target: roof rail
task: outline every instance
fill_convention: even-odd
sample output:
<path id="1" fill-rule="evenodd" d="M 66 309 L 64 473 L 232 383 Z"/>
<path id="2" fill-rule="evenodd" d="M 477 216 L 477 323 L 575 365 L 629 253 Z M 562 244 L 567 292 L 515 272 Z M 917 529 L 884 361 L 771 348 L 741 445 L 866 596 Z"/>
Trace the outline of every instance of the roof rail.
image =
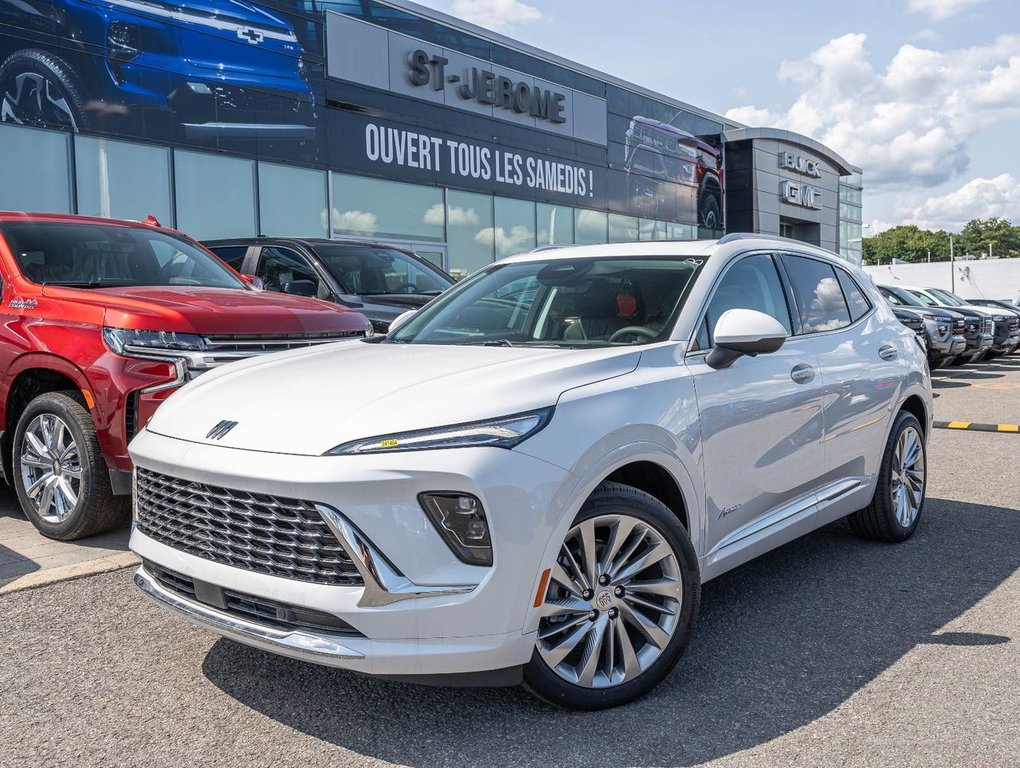
<path id="1" fill-rule="evenodd" d="M 733 232 L 725 234 L 722 238 L 719 239 L 718 244 L 723 244 L 744 239 L 760 239 L 777 240 L 783 242 L 797 242 L 803 244 L 808 244 L 801 241 L 795 240 L 777 235 L 766 233 Z"/>

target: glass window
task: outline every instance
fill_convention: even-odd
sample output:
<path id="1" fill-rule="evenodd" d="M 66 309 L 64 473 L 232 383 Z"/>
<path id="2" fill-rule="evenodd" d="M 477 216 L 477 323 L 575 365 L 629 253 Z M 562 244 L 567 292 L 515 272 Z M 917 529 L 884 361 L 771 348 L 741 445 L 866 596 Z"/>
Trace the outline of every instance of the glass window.
<path id="1" fill-rule="evenodd" d="M 69 135 L 63 132 L 29 128 L 5 123 L 0 125 L 0 169 L 0 210 L 70 213 L 72 209 L 70 178 Z"/>
<path id="2" fill-rule="evenodd" d="M 74 139 L 78 213 L 86 215 L 143 220 L 152 215 L 166 225 L 173 226 L 171 195 L 170 150 L 166 148 L 76 135 Z"/>
<path id="3" fill-rule="evenodd" d="M 536 205 L 537 221 L 537 245 L 568 245 L 574 243 L 574 210 L 569 207 L 540 203 Z"/>
<path id="4" fill-rule="evenodd" d="M 248 250 L 247 246 L 221 246 L 209 249 L 236 271 L 240 272 L 243 264 L 244 258 Z"/>
<path id="5" fill-rule="evenodd" d="M 257 276 L 261 278 L 265 289 L 275 291 L 283 291 L 287 283 L 299 280 L 313 281 L 318 287 L 319 280 L 318 276 L 305 257 L 290 249 L 279 247 L 263 247 L 257 270 Z"/>
<path id="6" fill-rule="evenodd" d="M 810 333 L 835 330 L 851 324 L 849 311 L 832 266 L 822 261 L 805 257 L 785 255 L 792 289 L 798 307 L 802 333 Z"/>
<path id="7" fill-rule="evenodd" d="M 608 242 L 612 243 L 631 242 L 635 242 L 639 240 L 639 223 L 637 217 L 628 216 L 610 213 L 608 216 Z"/>
<path id="8" fill-rule="evenodd" d="M 177 210 L 177 228 L 200 240 L 222 237 L 254 236 L 256 232 L 255 207 L 255 166 L 253 161 L 205 153 L 174 150 L 175 178 L 175 195 Z"/>
<path id="9" fill-rule="evenodd" d="M 259 162 L 259 233 L 272 236 L 305 237 L 328 237 L 328 228 L 326 194 L 326 172 Z"/>
<path id="10" fill-rule="evenodd" d="M 743 257 L 729 268 L 718 285 L 708 306 L 706 314 L 707 326 L 699 332 L 698 345 L 701 350 L 711 347 L 711 335 L 721 315 L 729 309 L 750 309 L 765 313 L 779 321 L 788 333 L 792 333 L 790 316 L 782 284 L 772 257 L 765 253 Z"/>
<path id="11" fill-rule="evenodd" d="M 377 238 L 386 237 L 407 240 L 420 240 L 440 242 L 444 240 L 446 219 L 441 188 L 343 174 L 332 173 L 333 198 L 331 218 L 334 233 Z"/>
<path id="12" fill-rule="evenodd" d="M 608 242 L 608 221 L 606 212 L 583 209 L 575 209 L 575 243 L 580 244 L 602 244 Z"/>
<path id="13" fill-rule="evenodd" d="M 669 240 L 693 240 L 697 239 L 697 229 L 692 225 L 669 222 L 667 225 L 667 234 Z"/>
<path id="14" fill-rule="evenodd" d="M 436 295 L 452 284 L 449 279 L 426 264 L 397 249 L 377 247 L 368 245 L 324 244 L 315 246 L 315 251 L 320 261 L 335 278 L 344 292 L 352 294 L 413 294 Z"/>
<path id="15" fill-rule="evenodd" d="M 502 258 L 531 250 L 536 247 L 535 217 L 536 213 L 534 202 L 506 198 L 494 197 L 494 206 L 495 225 L 494 234 L 496 259 Z"/>
<path id="16" fill-rule="evenodd" d="M 647 219 L 639 219 L 639 237 L 641 241 L 658 240 L 663 240 L 667 239 L 667 226 L 666 222 Z"/>
<path id="17" fill-rule="evenodd" d="M 583 347 L 647 343 L 668 337 L 676 312 L 703 262 L 678 258 L 617 258 L 522 261 L 490 267 L 451 289 L 398 330 L 390 340 L 403 343 L 520 345 L 525 344 Z"/>
<path id="18" fill-rule="evenodd" d="M 186 239 L 149 227 L 52 222 L 11 221 L 0 224 L 0 229 L 15 255 L 19 267 L 26 278 L 35 283 L 87 288 L 134 286 L 199 286 L 244 289 L 244 283 L 218 260 Z"/>
<path id="19" fill-rule="evenodd" d="M 449 252 L 450 272 L 457 280 L 492 262 L 495 257 L 495 247 L 493 213 L 493 198 L 487 195 L 449 190 L 447 194 L 447 240 Z"/>
<path id="20" fill-rule="evenodd" d="M 855 321 L 867 314 L 871 307 L 870 303 L 851 276 L 841 269 L 836 269 L 836 274 L 850 311 L 852 320 Z"/>

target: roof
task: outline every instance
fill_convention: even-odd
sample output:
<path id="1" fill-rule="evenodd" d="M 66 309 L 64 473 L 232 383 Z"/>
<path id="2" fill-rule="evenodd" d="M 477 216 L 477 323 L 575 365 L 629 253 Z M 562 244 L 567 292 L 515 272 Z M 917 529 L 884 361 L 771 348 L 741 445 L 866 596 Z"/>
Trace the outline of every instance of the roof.
<path id="1" fill-rule="evenodd" d="M 836 168 L 841 176 L 846 176 L 855 173 L 861 173 L 862 169 L 851 164 L 837 153 L 812 138 L 786 130 L 775 128 L 761 127 L 755 128 L 746 127 L 726 130 L 722 134 L 724 141 L 729 142 L 760 139 L 769 139 L 781 141 L 800 146 L 823 158 Z"/>
<path id="2" fill-rule="evenodd" d="M 115 225 L 152 228 L 152 226 L 139 221 L 67 214 L 17 211 L 0 211 L 0 221 L 60 221 L 68 223 L 81 223 L 107 225 Z"/>

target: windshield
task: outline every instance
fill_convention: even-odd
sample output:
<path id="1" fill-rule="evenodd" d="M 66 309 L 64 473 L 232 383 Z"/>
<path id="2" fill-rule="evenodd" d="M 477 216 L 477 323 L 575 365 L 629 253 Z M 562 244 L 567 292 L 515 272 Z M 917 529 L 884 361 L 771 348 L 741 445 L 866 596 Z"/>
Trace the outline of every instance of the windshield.
<path id="1" fill-rule="evenodd" d="M 37 284 L 89 288 L 140 286 L 197 286 L 245 290 L 246 286 L 239 277 L 215 257 L 181 237 L 151 228 L 60 222 L 14 221 L 0 224 L 0 232 L 7 242 L 23 275 L 29 280 Z"/>
<path id="2" fill-rule="evenodd" d="M 908 293 L 901 290 L 882 286 L 878 287 L 882 294 L 890 304 L 908 306 L 923 307 L 926 306 Z"/>
<path id="3" fill-rule="evenodd" d="M 925 294 L 918 291 L 911 290 L 909 293 L 916 298 L 921 301 L 924 305 L 929 306 L 937 306 L 936 302 L 931 298 Z"/>
<path id="4" fill-rule="evenodd" d="M 646 343 L 668 338 L 677 314 L 704 259 L 663 258 L 603 258 L 555 259 L 495 265 L 474 275 L 419 312 L 387 339 L 399 343 L 521 345 L 588 347 Z"/>
<path id="5" fill-rule="evenodd" d="M 955 295 L 945 291 L 937 289 L 929 289 L 929 292 L 933 294 L 935 297 L 944 301 L 951 306 L 962 306 L 964 302 L 957 297 Z"/>
<path id="6" fill-rule="evenodd" d="M 380 295 L 403 294 L 437 295 L 454 283 L 451 279 L 427 263 L 396 249 L 358 244 L 329 244 L 315 246 L 316 253 L 323 264 L 337 280 L 343 292 L 356 295 Z"/>

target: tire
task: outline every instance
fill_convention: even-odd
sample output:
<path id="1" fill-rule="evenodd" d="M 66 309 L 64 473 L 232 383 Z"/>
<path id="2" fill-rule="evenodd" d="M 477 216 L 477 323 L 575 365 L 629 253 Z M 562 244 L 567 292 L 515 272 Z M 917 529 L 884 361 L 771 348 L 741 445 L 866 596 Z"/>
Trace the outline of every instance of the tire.
<path id="1" fill-rule="evenodd" d="M 995 359 L 1000 356 L 998 352 L 988 351 L 982 359 L 984 361 L 990 361 Z"/>
<path id="2" fill-rule="evenodd" d="M 721 225 L 721 219 L 719 202 L 717 193 L 713 191 L 705 191 L 703 194 L 703 199 L 700 206 L 699 215 L 701 222 L 701 227 L 709 229 L 718 229 Z"/>
<path id="3" fill-rule="evenodd" d="M 941 357 L 933 357 L 929 356 L 928 363 L 929 361 L 929 369 L 932 371 L 936 370 L 946 365 L 947 358 Z"/>
<path id="4" fill-rule="evenodd" d="M 524 670 L 524 683 L 534 694 L 553 704 L 570 709 L 595 710 L 623 705 L 648 693 L 668 675 L 684 652 L 694 628 L 700 605 L 700 577 L 697 558 L 686 532 L 672 511 L 649 494 L 619 483 L 607 482 L 599 486 L 584 503 L 565 539 L 546 594 L 535 650 Z M 586 589 L 572 563 L 585 570 L 584 540 L 593 541 L 597 569 L 604 579 Z M 615 554 L 607 563 L 600 562 L 613 541 Z M 651 552 L 666 553 L 641 567 L 641 563 Z M 599 646 L 597 654 L 586 653 L 589 644 Z"/>
<path id="5" fill-rule="evenodd" d="M 66 541 L 75 540 L 106 531 L 126 521 L 130 508 L 130 496 L 113 496 L 107 465 L 101 453 L 91 415 L 82 403 L 78 391 L 68 391 L 44 393 L 31 401 L 19 419 L 14 438 L 11 476 L 23 511 L 36 528 L 46 537 Z"/>
<path id="6" fill-rule="evenodd" d="M 41 127 L 57 127 L 78 131 L 90 127 L 85 107 L 85 92 L 73 68 L 63 59 L 38 49 L 24 49 L 9 56 L 0 67 L 0 120 Z M 42 98 L 37 98 L 41 91 Z"/>
<path id="7" fill-rule="evenodd" d="M 869 506 L 850 515 L 848 521 L 853 532 L 861 537 L 885 542 L 903 542 L 912 535 L 918 525 L 926 496 L 926 448 L 921 424 L 913 414 L 901 410 L 895 421 L 882 458 L 875 493 Z M 905 452 L 907 459 L 905 470 L 902 458 Z M 910 460 L 916 448 L 916 459 Z M 909 484 L 904 484 L 901 477 L 905 477 Z M 903 507 L 897 503 L 903 499 Z"/>
<path id="8" fill-rule="evenodd" d="M 971 361 L 971 358 L 960 355 L 953 359 L 951 365 L 955 367 L 961 366 Z"/>

